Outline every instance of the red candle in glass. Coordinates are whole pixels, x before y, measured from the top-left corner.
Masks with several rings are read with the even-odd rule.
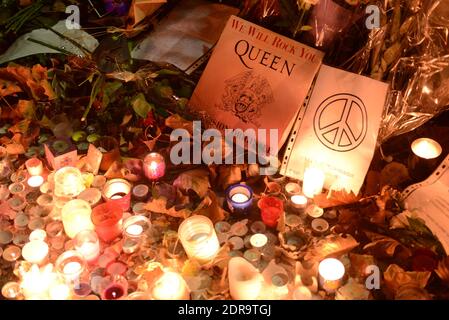
[[[107,283],[104,290],[102,291],[101,296],[103,300],[117,300],[127,295],[128,287],[128,283],[126,279],[124,277],[120,276],[113,276]]]
[[[274,197],[265,197],[260,199],[258,203],[258,207],[260,208],[261,212],[261,216],[262,220],[266,226],[271,227],[276,227],[279,219],[284,210],[283,201],[278,198]]]
[[[107,182],[104,186],[102,195],[105,202],[111,203],[115,206],[119,206],[123,211],[127,211],[130,207],[131,201],[131,191],[132,187],[130,183],[123,179],[112,179]]]
[[[95,230],[99,237],[101,239],[105,242],[110,242],[117,238],[122,233],[121,226],[121,221],[123,214],[123,209],[111,202],[107,202],[99,205],[94,208],[92,212],[92,221],[95,227]]]

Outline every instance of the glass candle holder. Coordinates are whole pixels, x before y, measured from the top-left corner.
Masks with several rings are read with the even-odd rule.
[[[21,291],[20,284],[16,282],[7,282],[2,288],[2,295],[7,299],[14,300],[18,300],[22,295]]]
[[[96,188],[88,188],[79,194],[77,198],[80,199],[84,200],[89,203],[90,207],[94,207],[100,203],[102,196],[101,191]]]
[[[69,250],[60,255],[57,259],[55,265],[56,271],[64,278],[66,282],[71,283],[79,283],[82,275],[86,269],[86,262],[81,254],[73,250]]]
[[[290,182],[286,184],[284,190],[285,188],[285,191],[286,195],[290,197],[301,193],[301,188],[299,184],[295,182]]]
[[[311,205],[307,207],[305,211],[308,219],[311,220],[315,219],[320,218],[324,215],[324,210],[321,208],[315,205]]]
[[[274,197],[264,197],[259,200],[258,205],[261,211],[261,217],[264,224],[269,227],[276,227],[279,219],[284,211],[283,201],[281,199]]]
[[[126,211],[130,208],[131,202],[131,191],[132,187],[130,183],[123,179],[111,179],[104,185],[102,195],[104,201],[112,204],[119,207],[124,211]]]
[[[412,153],[408,160],[408,166],[409,172],[412,178],[416,180],[423,180],[427,178],[437,167],[439,163],[438,161],[442,153],[442,148],[440,144],[436,141],[432,139],[428,138],[419,138],[412,142],[411,147]]]
[[[88,264],[93,264],[97,259],[100,253],[100,246],[99,239],[95,231],[89,230],[85,230],[80,232],[75,236],[74,241],[74,245],[75,249],[78,253],[82,255]]]
[[[151,295],[152,299],[157,300],[189,300],[190,296],[187,286],[183,278],[179,274],[174,272],[168,271],[163,274],[155,283],[151,291]]]
[[[119,207],[110,202],[106,202],[108,203],[101,204],[95,207],[92,212],[92,221],[95,227],[95,230],[101,240],[105,242],[110,242],[117,238],[121,234],[122,230],[121,220],[123,216],[123,210]]]
[[[319,169],[315,168],[311,167],[313,168],[307,168],[304,173],[303,186],[303,192],[305,196],[309,198],[313,198],[317,195],[321,193],[323,189],[325,180],[325,175],[323,171]]]
[[[316,218],[318,219],[314,219],[311,223],[312,230],[313,232],[316,236],[320,236],[327,232],[329,229],[329,223],[325,220],[321,218]]]
[[[25,163],[25,165],[30,176],[35,176],[42,175],[43,171],[43,165],[42,161],[37,158],[29,158]]]
[[[149,188],[147,185],[143,184],[138,184],[140,185],[135,186],[132,191],[132,194],[135,200],[140,201],[144,201],[148,198]]]
[[[35,176],[31,176],[27,181],[28,186],[32,189],[39,189],[42,184],[44,183],[44,179],[42,176],[38,175],[33,175]]]
[[[25,197],[18,195],[14,195],[14,196],[7,200],[7,202],[11,209],[15,211],[20,211],[26,208],[27,202],[25,198]]]
[[[207,217],[199,215],[195,215],[184,220],[179,227],[178,234],[180,240],[189,258],[197,260],[201,264],[207,263],[214,259],[219,250],[219,243],[212,221]]]
[[[26,189],[26,187],[24,183],[20,182],[15,182],[10,185],[9,186],[9,190],[12,195],[22,194]]]
[[[61,216],[62,214],[62,221],[64,226],[64,230],[68,237],[73,239],[80,231],[87,230],[94,230],[94,225],[92,224],[91,217],[92,210],[88,202],[79,199],[75,199],[68,202],[63,206]]]
[[[102,285],[101,292],[101,298],[104,300],[118,300],[127,296],[128,287],[128,283],[126,279],[122,276],[118,275],[114,275],[106,279]]]
[[[226,191],[226,200],[229,208],[232,212],[241,213],[247,213],[251,208],[253,200],[253,193],[252,189],[248,186],[243,184],[236,184],[238,185],[233,185],[229,187]]]
[[[325,290],[328,293],[335,293],[338,289],[343,283],[343,278],[345,274],[345,268],[342,262],[336,259],[332,258],[327,258],[320,262],[318,269],[319,275],[319,281],[321,288]]]
[[[10,262],[14,262],[18,260],[20,258],[21,254],[21,249],[18,247],[14,245],[11,245],[4,249],[2,256],[4,260]]]
[[[84,182],[80,170],[74,167],[64,167],[55,172],[54,177],[54,194],[58,197],[75,197],[79,195],[85,188]]]
[[[47,259],[49,252],[49,247],[46,242],[45,242],[41,240],[33,240],[25,244],[25,245],[22,249],[22,255],[25,260],[31,263],[41,265],[47,261]]]
[[[144,173],[147,178],[152,181],[157,180],[161,178],[165,175],[166,166],[164,157],[161,154],[154,152],[147,155],[146,156],[143,161],[143,165]]]

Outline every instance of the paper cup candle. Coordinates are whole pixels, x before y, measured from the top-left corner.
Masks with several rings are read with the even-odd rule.
[[[317,195],[321,193],[323,189],[325,180],[325,175],[323,171],[319,169],[315,168],[311,167],[313,168],[307,168],[304,173],[303,186],[303,192],[305,196],[309,198],[313,198]]]
[[[68,237],[73,238],[80,232],[86,230],[94,230],[94,226],[91,220],[91,216],[92,210],[88,202],[79,199],[75,199],[68,202],[63,206],[62,211],[62,219],[64,227],[64,230]]]
[[[178,235],[188,258],[197,260],[200,264],[206,264],[215,258],[220,248],[219,243],[212,221],[207,217],[199,215],[195,215],[184,220],[179,227]]]
[[[75,197],[79,195],[85,188],[84,181],[81,173],[77,168],[73,167],[65,167],[60,169],[55,173],[54,178],[54,194],[58,197]]]
[[[252,264],[245,259],[240,257],[234,257],[229,260],[228,269],[228,273],[230,294],[233,299],[238,300],[254,300],[258,299],[260,295],[263,288],[264,280],[263,276],[259,272]]]

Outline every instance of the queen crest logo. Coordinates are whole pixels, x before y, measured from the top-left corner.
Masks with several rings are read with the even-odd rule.
[[[225,111],[231,112],[242,121],[246,123],[251,123],[257,126],[260,126],[259,120],[261,116],[262,110],[266,105],[274,102],[274,99],[271,87],[267,79],[257,74],[253,71],[246,71],[226,81],[225,82],[225,92],[222,97],[223,105],[219,108]]]

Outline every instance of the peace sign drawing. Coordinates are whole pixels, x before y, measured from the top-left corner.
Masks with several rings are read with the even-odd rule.
[[[339,152],[347,152],[356,148],[364,141],[367,131],[368,120],[366,107],[361,99],[354,95],[346,93],[341,93],[329,97],[322,102],[315,113],[314,120],[314,130],[317,137],[323,145],[332,150]]]

